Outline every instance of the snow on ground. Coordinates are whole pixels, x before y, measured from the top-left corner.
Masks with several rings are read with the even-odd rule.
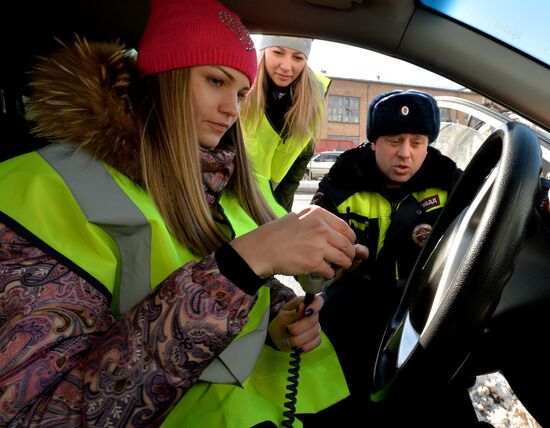
[[[496,428],[542,428],[537,422],[529,413],[515,395],[505,378],[500,373],[497,372],[477,377],[476,383],[470,390],[470,395],[475,410],[480,421],[488,422]]]

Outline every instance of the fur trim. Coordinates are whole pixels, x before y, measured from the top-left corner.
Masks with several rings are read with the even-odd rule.
[[[78,36],[75,41],[69,44],[60,42],[62,48],[46,58],[41,58],[31,75],[31,95],[28,107],[28,118],[34,122],[32,131],[35,135],[54,141],[72,142],[99,160],[107,163],[128,176],[138,183],[142,183],[140,163],[140,151],[139,134],[133,118],[129,91],[131,82],[137,75],[135,60],[120,43],[90,43]]]

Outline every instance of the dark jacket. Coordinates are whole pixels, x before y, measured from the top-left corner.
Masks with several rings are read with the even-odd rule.
[[[274,191],[275,198],[288,212],[292,211],[292,208],[294,200],[294,196],[299,186],[300,182],[304,176],[309,162],[313,156],[315,142],[311,141],[304,149],[293,164],[283,179],[279,184]]]
[[[398,276],[402,281],[408,276],[421,249],[424,241],[422,233],[430,230],[425,225],[433,226],[443,206],[446,194],[451,190],[461,173],[455,162],[443,155],[436,149],[430,146],[425,161],[417,173],[399,189],[387,190],[384,185],[384,179],[376,164],[374,153],[369,143],[344,152],[321,182],[312,202],[336,214],[350,224],[355,231],[359,242],[368,246],[370,253],[369,260],[362,263],[360,271],[364,274],[390,284],[396,280],[396,262],[398,267]],[[358,214],[358,204],[365,200],[364,195],[369,200],[378,200],[381,206],[388,206],[390,221],[388,225],[380,218]],[[385,233],[384,241],[379,241],[380,236]]]

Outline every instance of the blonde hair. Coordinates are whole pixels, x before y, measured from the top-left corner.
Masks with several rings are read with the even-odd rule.
[[[285,139],[292,137],[302,140],[312,135],[317,135],[319,131],[323,97],[323,92],[321,86],[312,69],[306,64],[305,68],[290,86],[292,104],[284,116],[284,124],[280,136]],[[257,129],[259,125],[266,106],[266,94],[268,90],[268,74],[265,68],[265,49],[260,52],[258,72],[255,84],[245,99],[241,107],[241,119],[246,125],[247,129]]]
[[[198,136],[194,119],[189,74],[190,68],[183,68],[149,76],[145,79],[137,119],[142,130],[141,147],[141,166],[145,186],[155,203],[171,233],[184,245],[198,255],[205,256],[216,250],[225,242],[229,240],[217,226],[206,199],[203,187],[199,151]],[[258,225],[274,220],[275,216],[255,185],[245,150],[238,120],[223,137],[232,140],[236,151],[235,170],[227,186],[234,191],[241,205]]]

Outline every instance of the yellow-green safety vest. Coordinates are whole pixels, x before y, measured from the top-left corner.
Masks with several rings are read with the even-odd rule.
[[[353,194],[336,207],[337,211],[342,214],[346,214],[348,210],[361,216],[371,219],[378,219],[379,232],[376,255],[379,253],[384,244],[386,233],[390,225],[392,217],[392,208],[391,203],[377,192],[360,191]],[[422,201],[431,196],[437,195],[441,203],[437,206],[426,208],[426,213],[434,209],[439,209],[446,204],[448,192],[438,188],[428,188],[421,191],[410,193],[418,201]],[[360,230],[365,230],[365,224],[349,219],[350,223],[356,228]],[[395,209],[400,209],[398,204]]]
[[[288,172],[300,154],[313,137],[313,133],[300,139],[293,137],[283,140],[268,120],[264,112],[258,128],[253,129],[242,120],[243,131],[248,155],[251,160],[255,174],[269,181],[274,189],[279,184]],[[314,73],[325,95],[331,82],[329,78],[319,73]]]
[[[170,235],[150,196],[125,176],[107,165],[93,159],[83,151],[76,151],[73,145],[59,143],[0,163],[0,211],[73,264],[107,294],[113,296],[112,307],[124,313],[173,272],[188,262],[200,259]],[[218,426],[210,424],[223,418],[225,426],[250,426],[265,420],[281,422],[289,357],[264,345],[269,307],[269,288],[263,285],[258,292],[258,301],[250,313],[248,323],[236,339],[204,373],[206,380],[200,381],[179,401],[163,426]],[[341,369],[329,340],[325,336],[322,346],[303,356],[297,407],[300,413],[316,412],[344,398],[348,393]],[[235,235],[239,236],[257,227],[231,192],[223,192],[220,203]],[[215,369],[216,364],[223,367],[230,366],[226,373]],[[238,396],[242,407],[233,405],[233,400]],[[249,403],[255,406],[249,412]],[[228,361],[223,360],[226,352]],[[214,408],[214,412],[204,410]]]

